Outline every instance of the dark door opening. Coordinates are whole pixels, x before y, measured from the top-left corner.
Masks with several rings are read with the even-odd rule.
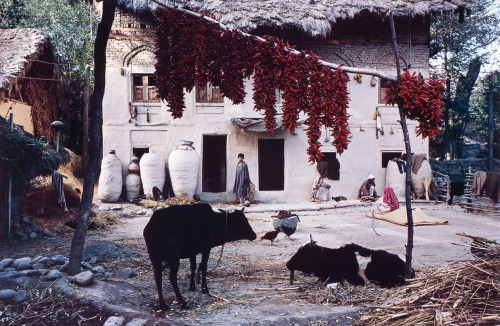
[[[210,135],[203,135],[203,152],[202,175],[202,192],[226,192],[226,135],[218,136]]]
[[[258,162],[259,166],[258,170],[259,174],[259,191],[267,191],[284,190],[284,139],[258,139]]]
[[[326,177],[331,180],[340,180],[340,163],[336,157],[336,153],[332,152],[323,152],[324,155],[320,160],[317,167],[318,168],[318,172],[320,172],[322,165],[326,165]]]
[[[138,148],[134,147],[133,150],[133,155],[139,158],[139,161],[145,153],[149,153],[149,148]]]
[[[381,158],[382,168],[387,168],[388,164],[388,161],[398,158],[402,155],[402,152],[382,152],[381,154]]]

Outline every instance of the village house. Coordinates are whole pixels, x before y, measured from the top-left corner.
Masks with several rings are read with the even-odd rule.
[[[107,56],[106,89],[103,105],[103,153],[114,150],[122,163],[124,178],[127,173],[126,168],[132,156],[150,152],[163,154],[166,161],[174,148],[183,140],[193,141],[200,161],[200,166],[195,194],[207,201],[232,201],[234,197],[233,189],[238,153],[244,153],[256,191],[255,198],[267,202],[292,202],[309,200],[312,182],[318,175],[317,164],[310,164],[306,153],[307,137],[302,125],[293,135],[279,128],[272,134],[263,127],[262,114],[253,110],[252,81],[247,81],[245,103],[236,105],[222,96],[216,87],[196,88],[190,93],[185,92],[186,111],[181,119],[172,119],[165,104],[156,97],[155,64],[155,31],[152,12],[158,5],[150,1],[122,1],[117,9],[108,45]],[[274,35],[287,40],[301,50],[309,50],[328,61],[342,64],[347,67],[368,68],[396,75],[395,60],[391,44],[388,12],[394,11],[397,36],[403,68],[429,77],[430,13],[460,9],[461,1],[367,1],[354,3],[350,1],[266,1],[255,3],[244,1],[186,1],[185,8],[209,13],[228,27],[259,35]],[[350,145],[342,155],[338,155],[333,147],[327,130],[323,131],[321,151],[325,154],[324,161],[328,162],[328,177],[325,181],[331,185],[330,196],[344,196],[350,199],[356,198],[360,184],[372,173],[376,178],[376,191],[382,194],[385,183],[387,162],[405,151],[398,109],[387,105],[384,100],[386,80],[375,77],[350,73],[348,87],[351,99],[349,106]],[[428,140],[416,136],[416,122],[407,121],[413,153],[429,153]],[[380,115],[379,126],[374,118],[377,111]]]
[[[49,175],[61,165],[70,159],[65,150],[57,152],[51,146],[47,146],[47,140],[52,140],[53,132],[51,128],[51,123],[58,118],[65,118],[67,114],[59,71],[55,62],[54,51],[48,35],[36,29],[0,29],[0,173],[0,240],[7,239],[16,220],[19,203],[25,192],[25,186],[30,179],[40,175],[44,176]],[[46,140],[37,138],[44,136]]]

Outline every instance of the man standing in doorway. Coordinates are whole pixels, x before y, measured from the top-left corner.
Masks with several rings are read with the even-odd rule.
[[[238,157],[238,164],[236,170],[236,176],[235,180],[234,191],[238,199],[239,198],[240,205],[244,205],[246,197],[248,194],[248,190],[250,186],[250,180],[248,167],[244,160],[244,154],[239,152]]]

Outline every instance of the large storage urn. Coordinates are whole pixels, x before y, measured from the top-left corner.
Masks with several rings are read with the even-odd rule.
[[[102,202],[117,202],[121,195],[123,182],[122,177],[122,167],[121,160],[115,155],[115,151],[111,150],[107,155],[103,157],[101,164],[101,171],[98,182],[98,195]]]
[[[393,160],[389,160],[386,171],[386,176],[385,185],[392,187],[395,193],[399,200],[404,199],[405,197],[405,181],[406,173],[400,173],[397,163]]]
[[[139,164],[139,160],[137,157],[133,156],[130,163],[128,167],[129,174],[127,176],[125,181],[127,198],[130,202],[131,201],[140,197],[141,191],[141,179],[139,174],[140,172]]]
[[[172,186],[175,196],[184,196],[190,198],[194,196],[197,186],[200,161],[198,154],[196,152],[194,147],[192,146],[193,142],[183,140],[180,145],[176,146],[170,154],[168,160],[168,167],[172,184]]]
[[[145,153],[140,160],[140,176],[142,180],[143,190],[147,197],[152,196],[153,192],[152,191],[153,187],[157,187],[162,193],[164,187],[166,174],[165,165],[165,161],[162,153]]]

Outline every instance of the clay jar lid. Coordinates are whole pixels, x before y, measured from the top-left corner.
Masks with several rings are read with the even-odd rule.
[[[137,157],[133,156],[131,159],[131,162],[128,167],[128,171],[131,173],[135,173],[139,174],[140,171],[139,160]]]

